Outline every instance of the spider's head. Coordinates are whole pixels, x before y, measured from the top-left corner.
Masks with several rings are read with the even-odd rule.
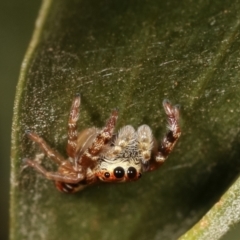
[[[121,161],[121,159],[119,159],[119,161],[110,162],[104,161],[100,164],[99,169],[97,172],[97,175],[100,180],[104,182],[120,182],[133,181],[139,179],[141,176],[141,166],[140,162],[136,161],[136,159],[131,159],[127,161]]]

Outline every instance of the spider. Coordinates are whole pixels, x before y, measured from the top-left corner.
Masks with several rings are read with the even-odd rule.
[[[179,123],[179,109],[178,105],[174,106],[167,100],[163,100],[163,105],[168,121],[168,131],[159,145],[156,141],[149,126],[147,125],[141,125],[136,131],[131,125],[127,125],[121,128],[118,133],[114,133],[114,129],[118,116],[118,110],[113,110],[110,117],[107,121],[105,126],[101,129],[93,127],[84,130],[78,134],[77,127],[77,123],[79,116],[79,109],[81,100],[80,95],[76,95],[72,103],[68,123],[68,137],[67,148],[68,160],[64,159],[58,152],[54,150],[39,136],[35,133],[30,131],[26,131],[29,138],[38,144],[47,157],[54,161],[58,164],[58,172],[49,172],[36,161],[31,160],[27,158],[23,160],[26,165],[31,167],[43,175],[48,179],[54,181],[57,189],[62,192],[71,193],[77,192],[87,186],[101,181],[106,182],[125,182],[137,180],[141,177],[142,173],[154,170],[160,167],[164,162],[175,145],[181,134]]]

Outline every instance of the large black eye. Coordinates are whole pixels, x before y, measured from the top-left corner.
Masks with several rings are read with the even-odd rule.
[[[108,178],[110,177],[110,173],[109,172],[105,172],[104,175],[107,179]]]
[[[131,179],[135,178],[137,174],[137,170],[133,167],[129,167],[127,171],[127,175],[129,179]]]
[[[123,177],[125,173],[123,168],[122,167],[118,167],[114,169],[114,176],[117,178],[122,178]]]

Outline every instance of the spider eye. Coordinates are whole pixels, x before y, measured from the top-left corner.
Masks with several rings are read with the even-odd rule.
[[[137,170],[133,167],[129,167],[127,171],[127,175],[129,179],[131,179],[135,178],[137,174]]]
[[[104,175],[107,179],[108,178],[110,177],[110,173],[109,172],[105,172]]]
[[[123,168],[122,167],[118,167],[114,169],[114,176],[117,178],[122,178],[125,174],[125,172]]]

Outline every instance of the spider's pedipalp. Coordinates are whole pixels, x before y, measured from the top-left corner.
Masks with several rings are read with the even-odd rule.
[[[109,159],[115,159],[117,155],[124,152],[127,148],[130,152],[130,149],[133,149],[134,152],[136,139],[135,133],[135,129],[130,125],[127,125],[120,129],[117,134],[115,140],[114,138],[113,146],[107,148],[104,153],[104,158]]]
[[[134,144],[136,138],[135,135],[135,130],[131,125],[127,125],[120,129],[116,138],[114,142],[113,153],[116,154],[120,153],[124,148],[129,147]]]
[[[115,141],[115,145],[118,145],[124,147],[130,143],[130,142],[134,140],[135,136],[134,137],[135,133],[135,130],[131,125],[127,125],[123,127],[118,131],[117,139],[116,137]]]
[[[146,163],[149,159],[150,161],[151,156],[151,152],[153,147],[153,137],[152,132],[149,126],[147,125],[143,125],[138,128],[137,133],[138,148],[140,153],[141,154],[143,163]]]

